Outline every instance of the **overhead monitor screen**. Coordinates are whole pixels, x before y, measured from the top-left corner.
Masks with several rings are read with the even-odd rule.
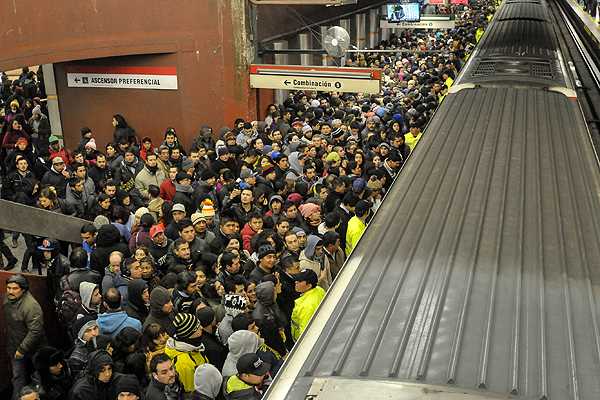
[[[420,7],[419,3],[396,3],[387,5],[387,14],[388,22],[392,23],[397,22],[416,22],[420,21]]]

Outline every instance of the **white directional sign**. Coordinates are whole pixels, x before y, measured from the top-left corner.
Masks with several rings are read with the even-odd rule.
[[[142,89],[171,90],[178,90],[176,67],[117,67],[95,66],[72,66],[67,72],[67,87],[88,88]]]
[[[380,92],[381,71],[377,69],[353,68],[321,67],[286,65],[250,65],[250,84],[251,88],[328,91],[375,94]]]
[[[381,20],[380,28],[385,29],[455,29],[455,21],[447,18],[436,18],[432,17],[431,19],[425,18],[421,18],[421,20],[417,22],[389,22],[386,20]]]

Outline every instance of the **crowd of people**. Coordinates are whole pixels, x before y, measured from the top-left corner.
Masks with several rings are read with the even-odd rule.
[[[259,399],[297,341],[363,233],[403,164],[422,137],[422,130],[452,84],[460,68],[483,32],[492,3],[482,2],[461,11],[456,29],[445,31],[404,31],[381,44],[382,49],[399,49],[389,53],[358,54],[348,65],[379,67],[385,72],[380,95],[294,92],[280,105],[271,104],[261,121],[236,120],[232,126],[215,131],[203,125],[191,144],[184,146],[174,128],[167,128],[160,144],[138,134],[121,114],[112,117],[113,141],[101,147],[96,142],[93,128],[81,128],[81,142],[66,149],[59,137],[53,136],[34,72],[25,70],[19,79],[3,84],[4,123],[2,133],[2,197],[11,201],[84,219],[80,245],[23,234],[27,248],[20,265],[22,271],[47,271],[48,299],[33,298],[26,274],[14,273],[8,280],[4,306],[8,355],[11,360],[14,399],[80,400],[145,399]],[[43,320],[41,301],[52,303],[70,346],[49,346]],[[19,262],[2,240],[3,268],[10,270]],[[6,232],[8,242],[16,246],[19,234]]]

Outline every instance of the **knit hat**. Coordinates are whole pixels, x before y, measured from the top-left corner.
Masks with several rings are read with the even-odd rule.
[[[225,307],[226,314],[230,315],[233,317],[245,312],[247,307],[247,300],[243,296],[236,294],[226,294],[223,303],[224,309]]]
[[[19,102],[15,99],[13,99],[10,103],[11,108],[14,104],[18,109],[19,105]]]
[[[220,146],[216,148],[216,153],[218,158],[219,157],[226,154],[229,154],[229,149],[226,147],[228,146]]]
[[[294,227],[293,229],[292,227],[292,232],[298,236],[306,236],[306,232],[301,228],[299,227]]]
[[[370,179],[367,183],[367,187],[371,190],[380,190],[382,189],[382,185],[380,181],[377,179],[373,179],[375,180]]]
[[[210,307],[205,307],[195,312],[196,316],[200,322],[203,328],[211,325],[215,318],[215,311]]]
[[[120,393],[127,393],[134,394],[140,398],[141,398],[141,390],[140,385],[138,379],[134,375],[124,374],[116,382],[115,388],[115,392],[118,398]]]
[[[287,200],[288,201],[296,204],[297,205],[303,201],[303,196],[298,193],[292,193],[288,195]]]
[[[100,215],[96,216],[93,222],[93,225],[98,229],[103,226],[105,225],[109,225],[110,223],[109,219],[105,216],[103,215]]]
[[[188,158],[182,162],[181,167],[182,171],[186,171],[189,169],[194,167],[194,161]]]
[[[59,137],[55,135],[51,135],[49,138],[49,142],[50,144],[55,142],[59,142]]]
[[[175,330],[175,337],[178,339],[184,339],[189,338],[201,328],[201,324],[197,317],[191,314],[185,313],[178,313],[175,317],[174,322]]]
[[[97,150],[97,146],[95,141],[96,140],[92,138],[85,144],[85,148],[92,148],[93,150]]]
[[[215,209],[213,203],[210,199],[206,199],[201,202],[201,211],[203,216],[208,217],[214,217],[215,215]]]
[[[142,216],[146,214],[149,214],[149,211],[147,207],[139,207],[135,212],[134,217],[137,219],[141,219]]]
[[[63,163],[64,165],[64,161],[61,157],[57,156],[52,159],[52,164],[59,164]]]
[[[311,215],[315,213],[320,211],[320,206],[316,204],[312,203],[305,203],[307,204],[303,204],[298,207],[303,217],[303,218],[307,219]]]
[[[366,181],[362,178],[358,178],[354,180],[352,184],[352,191],[355,193],[359,193],[363,192],[366,186]]]
[[[268,244],[267,244],[260,246],[258,250],[258,259],[260,260],[270,254],[276,254],[276,251],[274,247]]]
[[[52,366],[54,366],[61,362],[65,361],[63,352],[54,347],[48,346],[44,346],[38,350],[33,358],[33,364],[35,369],[43,374],[47,374],[48,373],[47,369]]]
[[[83,342],[83,337],[86,331],[98,325],[96,319],[89,315],[85,315],[77,319],[73,324],[72,331],[75,336]]]
[[[157,286],[151,291],[150,298],[150,304],[151,308],[161,308],[170,301],[171,301],[171,297],[167,289],[161,286]]]
[[[190,218],[193,225],[195,225],[200,222],[203,221],[207,222],[206,221],[206,217],[201,213],[197,212],[195,213],[193,213]]]

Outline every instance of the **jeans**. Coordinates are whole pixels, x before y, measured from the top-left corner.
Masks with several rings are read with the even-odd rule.
[[[14,354],[11,355],[12,381],[13,393],[12,400],[19,400],[19,393],[22,389],[28,382],[28,378],[29,376],[27,370],[28,358],[24,357],[20,359],[15,359]]]

